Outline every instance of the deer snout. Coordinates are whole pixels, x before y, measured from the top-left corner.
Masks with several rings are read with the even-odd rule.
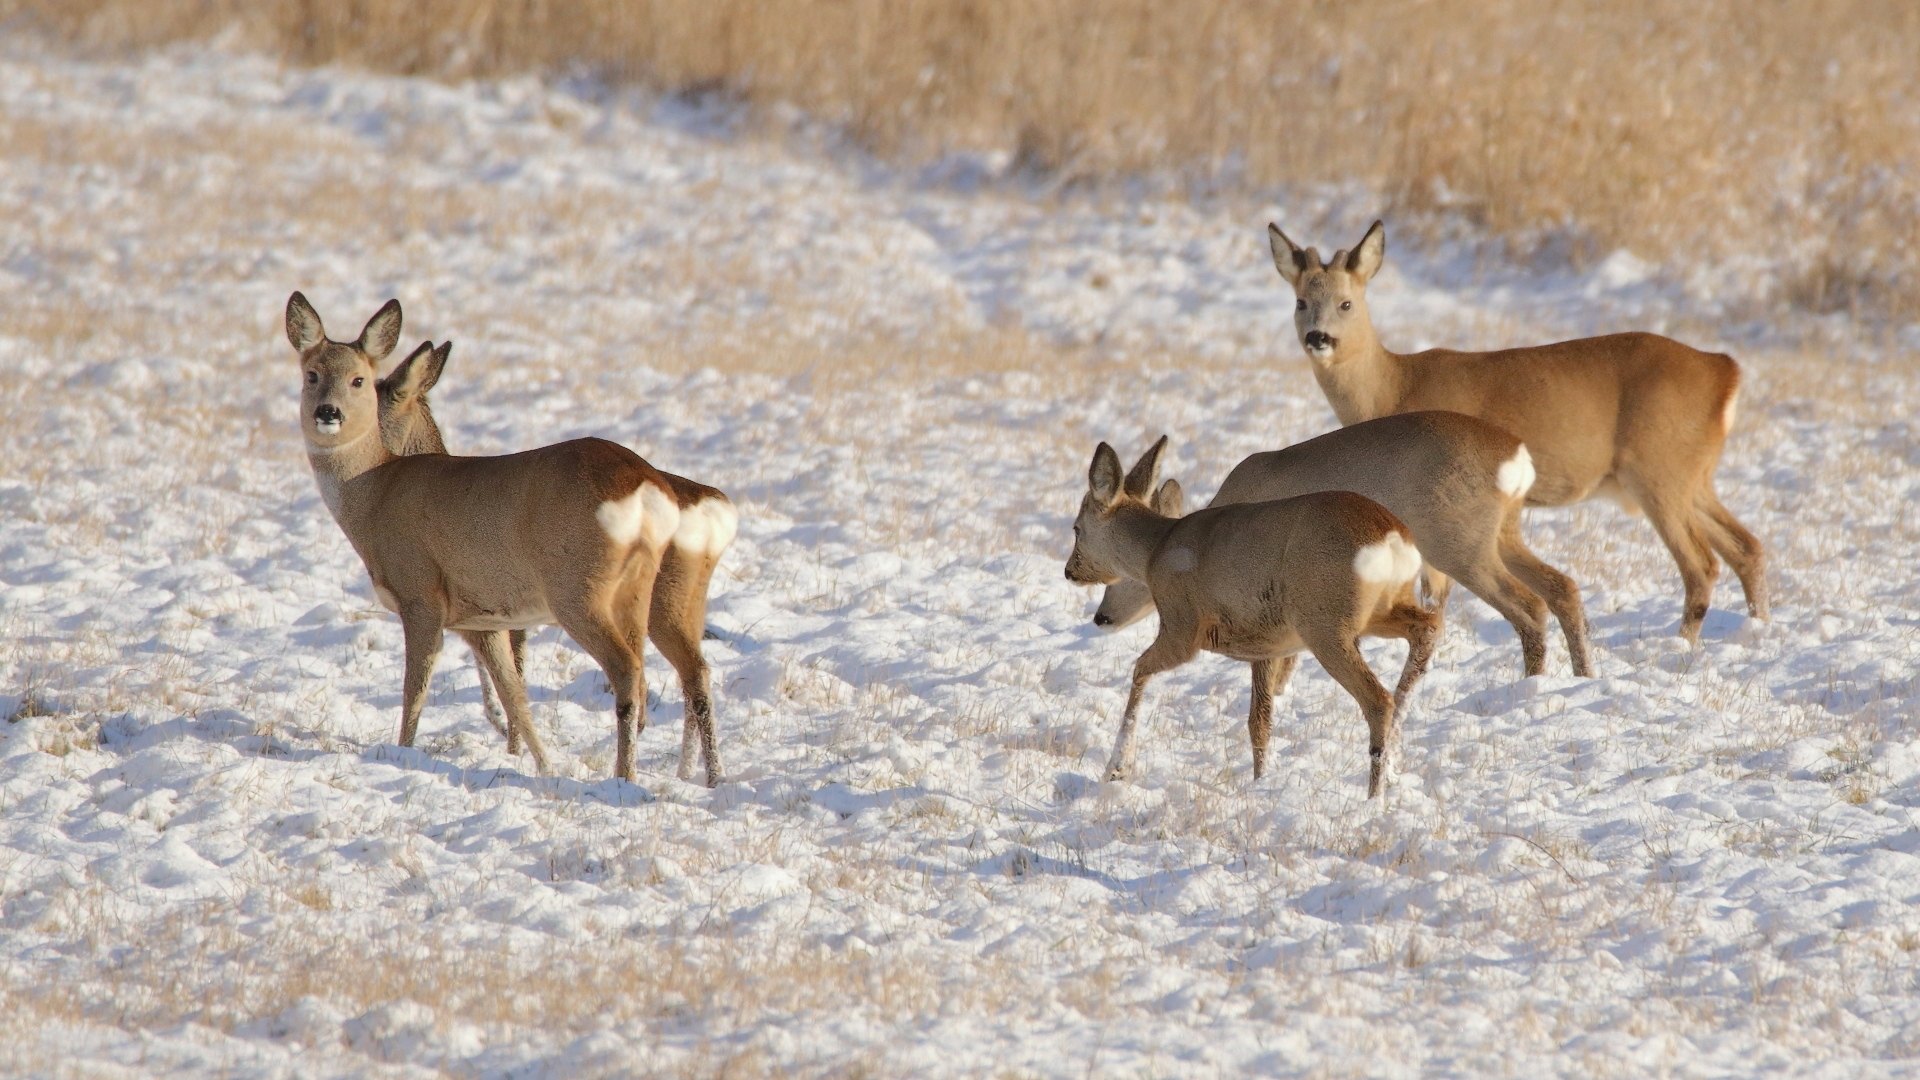
[[[324,434],[337,434],[344,423],[344,414],[337,406],[330,404],[321,404],[315,409],[314,418],[317,429]]]
[[[1096,626],[1105,627],[1113,624],[1114,620],[1112,617],[1104,612],[1096,612],[1092,620]]]
[[[1303,342],[1306,348],[1312,352],[1319,352],[1330,351],[1334,348],[1335,340],[1330,334],[1320,330],[1311,330],[1304,335]]]

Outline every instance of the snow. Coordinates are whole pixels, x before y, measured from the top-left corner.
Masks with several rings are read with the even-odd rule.
[[[1386,800],[1365,800],[1365,732],[1354,704],[1310,661],[1277,705],[1270,774],[1255,784],[1245,743],[1246,667],[1208,656],[1154,680],[1134,780],[1098,780],[1149,624],[1107,636],[1061,568],[1092,445],[1108,438],[1129,458],[1160,433],[1195,506],[1239,458],[1329,429],[1260,232],[1268,218],[1327,248],[1366,223],[1351,195],[1253,210],[1122,198],[1062,200],[890,171],[800,129],[767,131],[710,107],[528,79],[450,86],[189,50],[112,63],[16,40],[0,50],[0,381],[5,403],[0,544],[0,961],[8,1003],[5,1068],[31,1074],[293,1076],[778,1074],[981,1075],[1898,1075],[1912,1072],[1920,948],[1920,594],[1913,585],[1916,372],[1867,333],[1821,322],[1808,349],[1658,288],[1654,269],[1623,252],[1587,274],[1478,273],[1457,249],[1390,254],[1369,300],[1390,346],[1489,345],[1640,325],[1739,353],[1749,376],[1719,490],[1772,549],[1775,621],[1754,623],[1724,579],[1698,651],[1676,638],[1678,576],[1646,524],[1604,504],[1528,515],[1529,543],[1583,584],[1598,677],[1570,678],[1564,654],[1524,681],[1511,627],[1464,593],[1404,723],[1402,774]],[[713,791],[676,780],[680,693],[656,654],[637,785],[611,780],[612,704],[597,669],[555,629],[532,636],[529,679],[555,776],[505,756],[463,649],[444,651],[415,749],[397,748],[402,638],[321,502],[299,446],[296,370],[279,315],[297,287],[339,328],[400,297],[408,336],[457,342],[434,405],[456,451],[490,454],[595,433],[730,494],[741,512],[708,618],[725,781]],[[1372,644],[1375,670],[1396,671],[1402,644]]]

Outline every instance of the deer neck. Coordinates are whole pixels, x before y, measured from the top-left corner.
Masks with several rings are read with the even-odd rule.
[[[1309,356],[1315,377],[1343,426],[1396,413],[1404,392],[1404,374],[1401,358],[1385,349],[1369,322],[1361,332],[1347,335],[1339,341],[1331,355],[1323,360]]]
[[[352,441],[330,447],[320,447],[307,443],[308,458],[324,501],[337,522],[345,529],[347,523],[343,512],[345,487],[352,479],[396,457],[383,444],[379,428],[375,424]]]
[[[1117,508],[1110,522],[1112,545],[1110,549],[1116,570],[1129,579],[1143,583],[1148,581],[1148,568],[1154,554],[1180,519],[1163,516],[1146,507],[1132,504]]]

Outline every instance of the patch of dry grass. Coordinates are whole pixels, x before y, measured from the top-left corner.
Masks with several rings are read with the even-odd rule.
[[[1421,0],[1125,0],[913,0],[577,0],[464,0],[324,2],[309,0],[0,0],[0,15],[23,12],[68,37],[111,47],[207,36],[238,26],[237,40],[305,64],[336,62],[455,77],[585,65],[672,92],[722,91],[756,103],[787,102],[839,122],[874,149],[916,160],[957,149],[989,152],[1070,183],[1148,172],[1226,188],[1363,183],[1405,224],[1462,218],[1524,254],[1546,251],[1579,260],[1626,246],[1685,275],[1709,259],[1757,258],[1747,286],[1812,309],[1912,312],[1920,298],[1920,109],[1920,8],[1894,0],[1704,0],[1506,0],[1472,5]]]

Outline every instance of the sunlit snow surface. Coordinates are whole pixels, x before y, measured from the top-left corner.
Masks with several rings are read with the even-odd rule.
[[[1152,684],[1136,782],[1098,782],[1146,624],[1107,637],[1060,571],[1092,444],[1106,437],[1131,456],[1162,431],[1194,503],[1243,455],[1327,430],[1334,420],[1307,373],[1261,230],[1277,214],[1326,250],[1353,242],[1369,211],[1352,195],[1247,215],[1143,200],[1059,201],[1023,186],[970,188],[965,167],[910,175],[712,110],[526,82],[454,87],[191,52],[127,64],[77,60],[20,40],[0,51],[1,670],[0,903],[6,1070],[51,1075],[644,1075],[1095,1076],[1888,1075],[1911,1072],[1920,1032],[1920,781],[1913,366],[1847,343],[1794,353],[1702,316],[1623,255],[1587,273],[1476,275],[1464,255],[1391,256],[1372,305],[1389,345],[1520,343],[1606,329],[1666,327],[1708,348],[1748,341],[1741,420],[1718,476],[1723,499],[1773,548],[1776,621],[1757,625],[1728,578],[1697,653],[1675,639],[1679,579],[1647,525],[1605,505],[1530,514],[1529,539],[1584,584],[1600,678],[1571,679],[1556,635],[1548,675],[1518,683],[1518,644],[1488,608],[1458,593],[1442,648],[1405,721],[1404,774],[1383,802],[1367,803],[1359,710],[1309,661],[1277,709],[1273,768],[1255,784],[1245,743],[1246,667],[1206,656]],[[535,777],[484,721],[471,661],[449,640],[414,749],[396,748],[402,637],[316,493],[296,432],[297,377],[279,313],[298,287],[345,339],[390,295],[407,305],[406,336],[457,342],[435,403],[455,450],[485,454],[597,433],[735,496],[742,528],[715,584],[708,641],[728,781],[714,792],[676,781],[680,692],[656,654],[637,786],[608,780],[613,728],[600,672],[555,629],[534,636],[529,680],[557,776]],[[1027,341],[1025,357],[915,374],[871,359],[950,342]],[[1396,671],[1401,645],[1373,644],[1376,670]]]

